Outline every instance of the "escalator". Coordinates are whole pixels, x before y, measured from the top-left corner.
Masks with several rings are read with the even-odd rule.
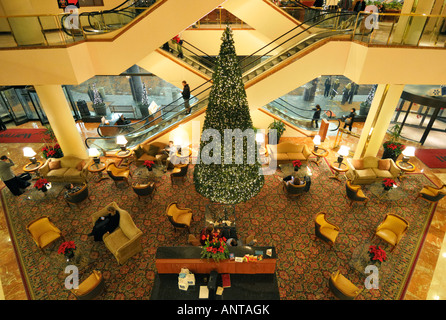
[[[175,125],[181,121],[186,121],[191,117],[185,115],[182,97],[168,105],[161,108],[159,115],[154,119],[147,117],[135,123],[121,126],[114,126],[118,131],[117,135],[102,137],[93,137],[87,138],[85,142],[88,147],[96,147],[104,151],[118,150],[118,146],[116,143],[116,136],[120,134],[124,135],[128,142],[128,147],[134,147],[148,139]],[[245,83],[264,72],[290,58],[308,46],[331,35],[346,32],[351,32],[355,20],[356,22],[356,14],[346,14],[342,13],[337,15],[322,19],[307,29],[326,23],[331,20],[347,17],[346,24],[343,24],[349,28],[334,28],[333,31],[325,31],[321,34],[314,34],[308,39],[293,44],[292,40],[296,38],[298,34],[289,38],[269,51],[262,55],[255,55],[259,52],[265,49],[268,45],[259,49],[251,55],[240,60],[241,66],[244,72],[242,76]],[[211,86],[210,79],[191,91],[193,98],[191,102],[191,112],[192,116],[206,108]],[[215,63],[213,58],[206,55],[205,57],[201,56],[201,65],[206,64],[207,70],[213,70]],[[267,56],[285,43],[291,43],[287,49],[274,56]],[[308,116],[304,116],[295,111],[291,111],[296,119],[301,118],[308,121]],[[278,37],[282,39],[285,35]],[[177,54],[177,52],[172,52],[172,54]]]
[[[301,108],[294,105],[287,101],[282,98],[278,98],[265,106],[264,109],[275,115],[279,117],[287,123],[304,130],[310,131],[314,131],[319,130],[312,127],[312,117],[315,110],[309,109]],[[335,131],[339,128],[340,122],[339,120],[334,118],[331,109],[321,109],[321,116],[320,120],[326,119],[329,123],[329,131]]]
[[[127,0],[119,5],[109,10],[99,11],[83,12],[78,15],[79,20],[79,25],[73,25],[70,20],[71,14],[62,15],[61,22],[62,30],[69,35],[72,36],[84,34],[91,35],[107,33],[118,29],[129,23],[148,8],[157,2],[157,0]]]

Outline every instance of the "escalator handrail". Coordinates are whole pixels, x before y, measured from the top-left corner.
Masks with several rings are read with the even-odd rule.
[[[87,137],[84,141],[88,149],[89,147],[90,149],[89,143],[88,145],[87,141],[96,140],[111,140],[111,139],[115,140],[118,135],[114,135],[116,136],[109,136],[103,137],[105,136],[95,137]],[[144,127],[146,127],[145,131],[146,130],[150,129],[153,125],[149,125],[160,118],[163,121],[167,121],[171,119],[162,119],[163,115],[160,115],[144,125],[137,129],[140,129]],[[147,133],[145,132],[134,132],[137,130],[133,130],[135,131],[125,133],[121,133],[120,135],[124,135],[126,137],[132,137],[136,136]],[[209,98],[209,96],[206,96],[199,100],[191,106],[190,107],[191,110],[201,102]],[[206,88],[208,89],[203,90],[203,92],[210,89],[211,88]],[[182,110],[178,112],[185,112]],[[101,146],[100,149],[104,150]]]
[[[308,111],[308,109],[303,109],[296,106],[295,106],[289,102],[280,97],[277,99],[273,101],[280,100],[292,107],[303,111]],[[333,112],[329,109],[321,109],[321,111],[330,112],[330,115],[327,117],[332,118],[333,116]]]
[[[301,31],[292,37],[288,39],[283,42],[262,55],[243,67],[244,68],[252,64],[256,61],[260,59],[281,46],[287,42],[298,36],[319,24],[327,20],[335,18],[338,18],[342,16],[350,16],[357,15],[356,13],[354,14],[346,13],[344,13],[327,18],[326,18],[312,25]],[[241,62],[252,56],[256,53],[268,46],[269,44],[266,45],[258,50],[253,54],[244,58],[239,62]],[[313,35],[310,36],[317,36],[317,34]],[[309,20],[313,20],[315,18],[313,18]],[[307,39],[305,39],[301,41],[305,41]],[[289,33],[290,31],[286,32]]]
[[[145,117],[136,122],[130,124],[118,125],[107,125],[107,127],[115,127],[119,129],[123,129],[135,126],[135,125],[147,120],[151,115],[149,115]],[[157,110],[157,112],[165,109],[172,106],[175,103],[184,98],[180,97],[167,105]],[[211,80],[208,80],[199,86],[190,91],[192,92],[191,93],[197,90],[207,83],[211,82]],[[196,96],[197,96],[205,92],[211,88],[210,86],[202,91],[196,94]],[[161,116],[158,117],[153,119],[148,123],[143,125],[143,126],[147,125],[156,120]],[[141,127],[137,128],[135,128],[131,131],[127,133],[132,133],[141,128]],[[197,103],[202,100],[199,100],[195,103]],[[176,108],[179,105],[175,105]],[[111,137],[115,137],[117,136],[113,136]],[[100,125],[98,128],[99,129]]]

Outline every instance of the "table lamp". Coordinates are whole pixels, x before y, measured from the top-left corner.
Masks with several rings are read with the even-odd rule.
[[[403,152],[402,151],[403,157],[403,162],[407,163],[409,160],[411,156],[412,158],[415,154],[415,147],[409,146],[408,147],[407,146]]]
[[[126,145],[128,141],[126,139],[123,135],[119,135],[118,137],[117,135],[116,143],[121,146],[121,149],[122,151],[126,151]]]
[[[337,161],[339,164],[339,166],[340,168],[344,157],[348,156],[350,148],[346,146],[341,146],[338,152],[339,156]]]
[[[320,146],[321,142],[321,138],[320,135],[315,135],[314,140],[313,138],[314,147],[314,151],[317,151],[319,146]]]
[[[89,157],[93,158],[95,164],[98,165],[100,162],[100,155],[99,151],[95,148],[90,148],[88,149]]]
[[[25,147],[24,149],[23,147],[24,156],[29,158],[30,162],[34,164],[36,163],[36,159],[35,157],[36,153],[33,149],[29,147]]]

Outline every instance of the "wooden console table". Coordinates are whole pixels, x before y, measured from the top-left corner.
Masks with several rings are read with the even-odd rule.
[[[241,246],[239,247],[229,247],[229,252],[234,253],[235,257],[244,257],[246,254],[255,255],[255,251],[263,251],[263,260],[255,262],[236,262],[233,260],[224,260],[217,263],[206,259],[201,259],[202,247],[158,247],[155,259],[155,264],[158,274],[179,274],[182,268],[188,268],[192,273],[207,274],[214,270],[219,273],[242,274],[275,274],[277,255],[274,247],[255,247]],[[266,249],[272,249],[272,253],[271,257],[266,255]]]

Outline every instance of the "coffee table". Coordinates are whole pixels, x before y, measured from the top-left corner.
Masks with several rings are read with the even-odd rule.
[[[390,251],[387,246],[372,242],[369,240],[365,240],[365,241],[356,246],[352,253],[351,259],[348,262],[349,267],[363,275],[364,279],[368,283],[367,278],[374,272],[373,276],[377,276],[378,283],[375,283],[381,290],[392,277],[395,271],[395,266],[394,255],[390,253]],[[384,262],[376,261],[372,261],[370,257],[368,252],[371,245],[376,245],[383,249],[386,253],[386,259]]]
[[[164,175],[163,168],[164,170],[164,166],[160,165],[152,165],[152,169],[153,170],[149,171],[146,166],[142,165],[143,166],[138,166],[132,173],[132,178],[133,180],[137,180],[137,182],[144,183],[148,183],[146,182],[152,181],[156,182],[160,177]]]
[[[396,187],[389,190],[385,190],[382,184],[382,182],[376,182],[366,187],[378,200],[379,201],[394,201],[399,200],[405,197],[405,194],[401,187]]]
[[[311,175],[309,172],[308,166],[306,162],[302,162],[302,166],[300,167],[298,171],[295,171],[292,163],[279,164],[278,166],[280,170],[276,172],[283,178],[292,175],[297,178],[302,178],[306,176]]]
[[[236,220],[235,205],[227,204],[221,204],[214,203],[206,205],[205,210],[205,227],[209,225],[209,224],[213,224],[215,228],[230,227],[236,228]]]

